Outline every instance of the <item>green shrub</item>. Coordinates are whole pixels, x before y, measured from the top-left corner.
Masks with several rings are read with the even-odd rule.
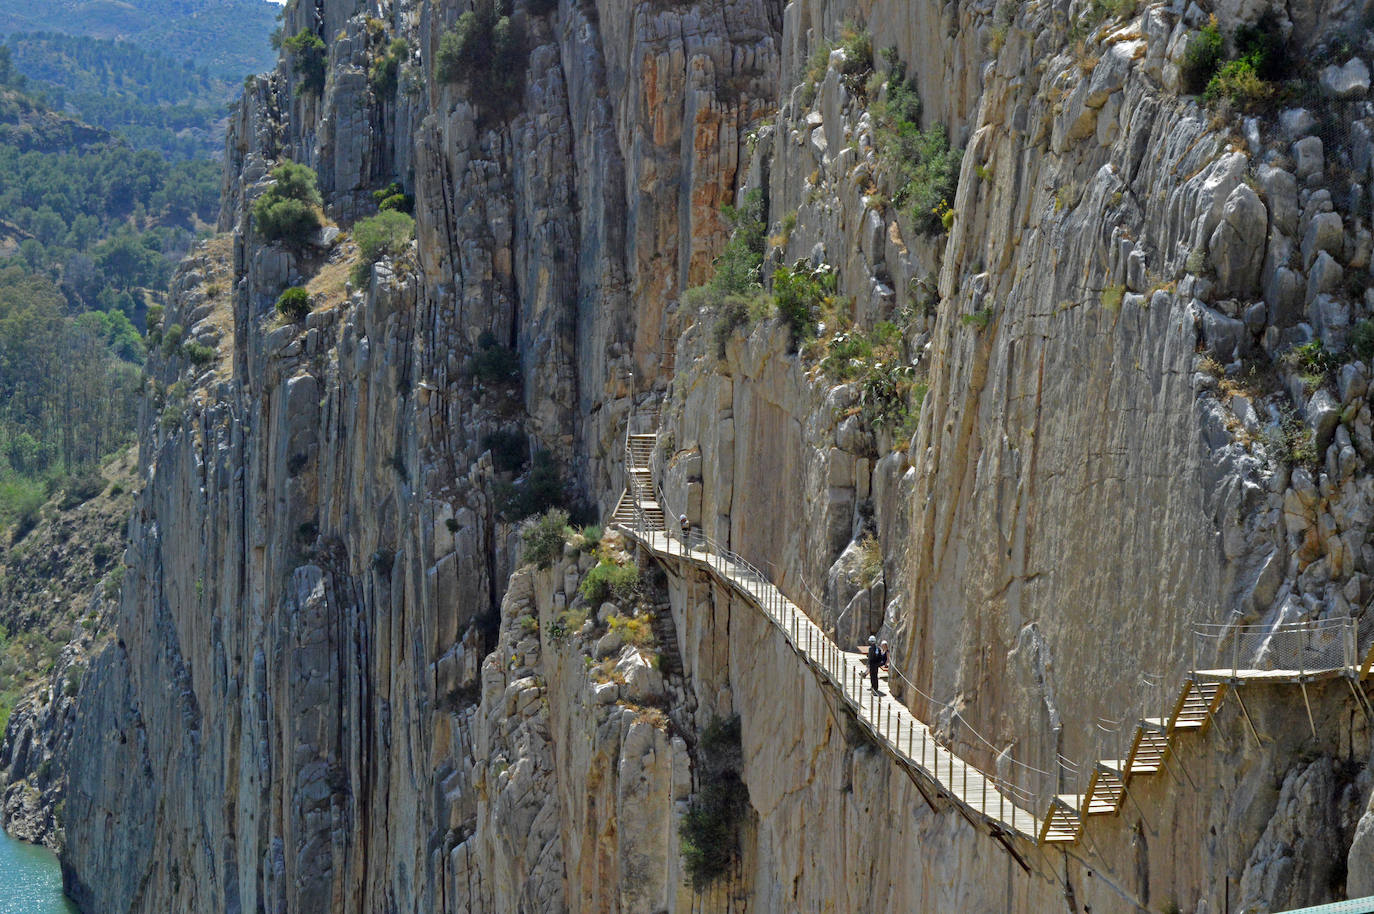
[[[845,51],[845,60],[839,71],[843,76],[848,77],[851,85],[860,85],[859,78],[871,71],[874,63],[872,42],[870,34],[851,23],[845,23],[841,29],[840,47]]]
[[[870,427],[900,432],[908,428],[919,407],[919,401],[913,402],[912,394],[916,386],[916,373],[913,366],[891,361],[876,363],[872,370],[861,379],[860,396],[861,414]]]
[[[1253,113],[1265,109],[1273,99],[1276,91],[1274,86],[1260,78],[1254,58],[1243,57],[1223,63],[1207,84],[1203,98],[1211,103],[1225,100],[1241,112]]]
[[[1271,460],[1293,466],[1304,466],[1315,470],[1319,462],[1315,439],[1312,432],[1292,408],[1283,408],[1277,422],[1264,430],[1259,438]]]
[[[1264,13],[1255,24],[1239,26],[1233,36],[1233,42],[1238,58],[1250,58],[1258,78],[1271,82],[1278,82],[1289,78],[1291,65],[1284,41],[1278,14],[1270,10]]]
[[[286,161],[274,168],[271,173],[276,182],[255,201],[252,208],[253,222],[259,233],[268,241],[283,242],[297,246],[303,245],[322,223],[319,208],[322,202],[315,171],[302,164]]]
[[[442,83],[466,83],[472,97],[484,114],[503,119],[514,113],[520,101],[528,58],[525,33],[520,23],[500,13],[496,0],[477,0],[475,7],[461,15],[453,27],[441,37],[436,57],[435,78]]]
[[[827,266],[809,269],[802,260],[790,267],[778,267],[773,274],[773,294],[778,314],[790,330],[793,349],[801,342],[814,337],[822,309],[834,296],[838,280],[833,269]]]
[[[716,309],[716,317],[712,327],[712,336],[718,359],[724,359],[729,341],[737,330],[767,316],[773,306],[772,299],[761,289],[750,295],[728,294],[714,301],[710,306]],[[689,307],[699,306],[702,300],[700,294],[691,294],[685,299]],[[693,293],[705,290],[704,286],[699,290],[688,290]]]
[[[594,524],[584,527],[579,533],[581,539],[580,548],[585,552],[594,552],[602,539],[604,532],[602,526]]]
[[[469,359],[469,369],[473,377],[485,384],[511,383],[520,376],[520,364],[518,356],[514,350],[499,344],[494,334],[485,330],[479,337],[477,349]]]
[[[481,447],[491,451],[494,468],[502,472],[516,472],[525,464],[528,454],[528,437],[521,429],[497,430],[484,435],[481,441]]]
[[[117,564],[105,578],[102,589],[104,598],[109,601],[116,599],[121,591],[126,569],[123,564]]]
[[[641,615],[627,616],[618,614],[610,615],[607,621],[609,630],[620,635],[624,642],[643,649],[653,649],[656,645],[656,639],[649,617]],[[629,569],[635,566],[624,566]]]
[[[176,351],[180,344],[184,335],[185,331],[184,327],[177,322],[168,326],[164,332],[162,342],[162,352],[164,356],[169,357]]]
[[[960,316],[960,321],[963,326],[970,327],[974,329],[978,332],[985,330],[991,323],[994,313],[991,308],[984,308],[977,311],[966,314]]]
[[[300,200],[277,200],[262,206],[255,204],[253,212],[255,225],[267,241],[282,241],[298,246],[303,245],[322,223],[317,209]]]
[[[534,563],[540,568],[547,568],[562,555],[562,551],[568,535],[568,513],[560,508],[551,508],[524,529],[521,534],[524,550],[523,559]]]
[[[820,364],[822,372],[835,381],[850,381],[862,376],[869,370],[874,354],[873,342],[865,335],[856,331],[839,332],[827,342],[826,353]]]
[[[361,256],[371,264],[386,256],[402,254],[415,235],[415,221],[409,214],[395,210],[388,210],[379,213],[375,216],[363,219],[356,223],[353,230],[353,236],[359,247]]]
[[[962,151],[951,148],[945,126],[937,123],[928,130],[920,129],[921,101],[914,82],[906,79],[903,70],[898,69],[894,79],[889,80],[886,98],[874,105],[877,153],[882,167],[892,184],[891,200],[897,205],[905,208],[916,230],[928,234],[936,234],[949,228],[953,221],[952,209],[957,187]]]
[[[749,810],[748,791],[739,774],[742,764],[742,749],[739,716],[727,719],[715,718],[703,732],[697,746],[698,789],[679,827],[684,864],[695,888],[701,890],[728,871],[740,855],[740,825]]]
[[[64,686],[63,693],[66,697],[75,697],[79,691],[82,679],[82,672],[78,669],[70,669],[67,674]]]
[[[385,210],[374,216],[360,220],[354,225],[353,236],[359,248],[360,261],[353,266],[353,280],[356,285],[364,285],[370,278],[372,267],[384,257],[393,257],[403,253],[414,236],[415,222],[411,216],[398,210]]]
[[[1281,361],[1301,378],[1310,391],[1322,386],[1339,366],[1340,360],[1335,354],[1327,350],[1321,340],[1316,339],[1293,347],[1283,354]]]
[[[1181,86],[1187,94],[1199,94],[1205,90],[1216,72],[1223,58],[1223,41],[1216,18],[1212,16],[1208,24],[1189,38],[1180,69]]]
[[[399,37],[392,40],[384,52],[373,60],[369,67],[369,84],[375,94],[380,97],[389,96],[394,92],[397,84],[397,76],[400,64],[409,54],[409,45],[405,39]]]
[[[326,76],[327,49],[323,41],[308,29],[303,29],[295,35],[283,41],[283,46],[293,57],[292,67],[294,72],[302,78],[296,89],[297,94],[310,94],[318,96],[324,91]]]
[[[59,509],[64,510],[70,510],[101,494],[106,487],[107,481],[97,472],[92,471],[81,474],[69,476],[63,486],[63,496],[59,503]]]
[[[604,559],[589,571],[579,587],[580,594],[593,604],[600,604],[613,596],[617,602],[626,603],[633,600],[638,590],[640,579],[638,567],[633,564],[621,565]]]
[[[414,196],[406,192],[404,187],[399,181],[392,181],[383,188],[373,191],[372,196],[381,211],[395,210],[406,213],[412,213],[414,205]]]
[[[722,215],[731,228],[729,237],[721,252],[714,261],[712,278],[703,286],[689,291],[685,297],[691,299],[698,308],[718,307],[727,296],[750,297],[762,289],[760,271],[765,251],[766,237],[765,206],[761,188],[755,188],[746,192],[739,207],[728,205],[722,207]]]
[[[718,358],[724,358],[728,341],[736,330],[768,312],[772,304],[762,290],[760,273],[766,242],[765,206],[761,189],[755,188],[745,193],[739,207],[728,205],[722,207],[722,214],[731,227],[731,233],[721,252],[714,261],[712,278],[704,285],[688,289],[683,296],[684,304],[697,311],[713,310],[717,312],[712,331]]]
[[[214,361],[218,355],[217,349],[212,346],[191,341],[183,345],[180,352],[189,362],[198,367],[203,367]]]
[[[276,303],[276,310],[284,319],[294,322],[298,322],[304,320],[311,310],[311,296],[305,288],[297,286],[288,288],[282,292]]]
[[[560,467],[548,450],[540,450],[534,454],[526,477],[514,483],[497,482],[496,489],[497,511],[507,521],[518,521],[555,507],[564,507],[567,503],[566,485]]]

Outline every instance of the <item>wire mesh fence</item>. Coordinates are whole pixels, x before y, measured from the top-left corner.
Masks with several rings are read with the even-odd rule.
[[[1321,674],[1353,670],[1358,666],[1356,622],[1351,616],[1306,621],[1268,624],[1194,624],[1192,634],[1192,669],[1202,675],[1225,676],[1232,679],[1283,678],[1301,679]]]

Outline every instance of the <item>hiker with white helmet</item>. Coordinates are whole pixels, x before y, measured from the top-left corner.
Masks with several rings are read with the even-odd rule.
[[[868,640],[866,657],[868,665],[872,691],[876,693],[880,693],[878,682],[879,670],[887,670],[889,660],[888,641],[883,641],[880,646],[876,636],[870,636]]]

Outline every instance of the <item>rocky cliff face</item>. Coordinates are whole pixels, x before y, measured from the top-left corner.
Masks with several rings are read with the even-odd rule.
[[[184,265],[167,318],[219,354],[206,364],[157,363],[140,443],[146,486],[133,513],[117,639],[91,666],[74,724],[64,866],[74,898],[96,911],[914,910],[1219,910],[1316,902],[1362,886],[1369,858],[1369,727],[1343,683],[1312,689],[1312,722],[1280,692],[1255,690],[1249,721],[1231,704],[1168,776],[1141,788],[1139,807],[1095,824],[1072,854],[1024,849],[1019,857],[919,792],[836,711],[759,616],[691,576],[654,577],[641,599],[657,648],[619,644],[618,610],[577,595],[591,562],[571,548],[550,570],[523,570],[491,436],[519,429],[560,463],[577,497],[608,511],[622,487],[621,438],[632,403],[659,403],[667,506],[761,566],[845,643],[879,628],[895,640],[897,668],[945,710],[933,724],[986,766],[1090,757],[1094,720],[1129,715],[1141,673],[1178,680],[1193,620],[1283,621],[1364,612],[1373,571],[1368,301],[1369,47],[1332,40],[1355,10],[1294,10],[1289,45],[1317,60],[1311,96],[1262,121],[1207,108],[1179,91],[1190,40],[1208,25],[1198,7],[948,6],[894,1],[514,4],[530,55],[515,114],[505,119],[433,74],[442,36],[466,7],[455,2],[300,0],[287,6],[285,31],[313,30],[329,47],[323,94],[302,91],[290,60],[250,84],[231,126],[221,234]],[[902,369],[926,391],[910,426],[870,422],[871,386],[824,368],[835,326],[799,349],[784,322],[764,314],[733,332],[682,294],[707,280],[729,229],[720,206],[761,190],[771,267],[805,259],[834,268],[836,324],[895,324]],[[247,213],[285,157],[317,168],[329,218],[347,230],[391,179],[415,193],[414,253],[376,264],[363,288],[346,281],[353,243],[329,230],[300,251],[263,243]],[[926,126],[942,122],[964,154],[948,223],[933,235],[884,193],[881,110],[898,74],[831,46],[850,22],[915,78]],[[685,881],[677,820],[702,777],[701,736],[712,720],[738,714],[749,809],[732,869],[700,892]],[[408,40],[394,87],[380,94],[368,71],[393,36]],[[271,307],[287,284],[311,290],[315,309],[302,323],[281,323]],[[496,344],[517,354],[518,381],[484,379],[473,361]],[[1224,33],[1265,10],[1217,7]]]
[[[6,698],[0,704],[0,718],[7,719],[0,741],[0,823],[12,836],[60,850],[64,843],[65,778],[80,686],[91,657],[108,643],[121,582],[124,523],[131,503],[136,454],[131,449],[109,460],[96,475],[67,485],[31,521],[17,526],[0,565],[0,677]]]

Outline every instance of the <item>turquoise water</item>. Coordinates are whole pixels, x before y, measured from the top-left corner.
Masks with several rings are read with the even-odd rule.
[[[77,914],[77,909],[63,895],[60,869],[56,856],[46,849],[15,840],[0,830],[0,914]]]

